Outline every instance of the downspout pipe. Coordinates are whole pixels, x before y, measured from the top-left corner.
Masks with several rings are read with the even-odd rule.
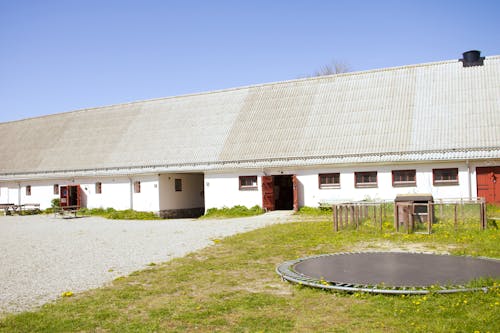
[[[469,160],[466,160],[467,171],[468,179],[468,192],[469,200],[472,200],[472,192],[471,179],[472,179],[471,175],[471,171],[470,164]]]
[[[21,203],[21,184],[20,182],[16,183],[18,184],[18,204],[20,207]]]
[[[132,177],[129,176],[128,178],[129,180],[129,186],[130,200],[129,205],[130,203],[130,208],[132,211],[134,206],[133,197],[133,181]]]

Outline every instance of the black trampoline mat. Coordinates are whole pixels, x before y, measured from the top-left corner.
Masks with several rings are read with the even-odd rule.
[[[432,254],[387,252],[381,253],[349,253],[318,256],[304,259],[293,266],[294,272],[317,279],[323,279],[328,282],[341,284],[370,285],[381,285],[396,287],[411,287],[439,285],[443,286],[464,284],[478,278],[500,278],[500,261],[491,259]]]

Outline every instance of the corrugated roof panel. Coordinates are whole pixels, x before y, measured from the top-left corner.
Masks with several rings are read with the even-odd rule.
[[[483,66],[463,68],[460,62],[452,61],[274,83],[215,92],[110,106],[0,124],[0,141],[9,148],[2,151],[0,161],[0,175],[15,172],[48,172],[56,170],[76,170],[110,168],[134,168],[146,165],[171,169],[180,164],[184,169],[198,165],[241,165],[259,160],[259,165],[289,164],[303,157],[310,163],[316,159],[338,163],[342,161],[389,161],[395,152],[417,161],[423,158],[456,158],[444,152],[500,146],[500,57],[486,57]],[[423,152],[436,151],[435,155]],[[347,158],[341,156],[361,156]]]

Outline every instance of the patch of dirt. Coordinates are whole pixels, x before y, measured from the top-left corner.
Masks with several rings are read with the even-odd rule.
[[[284,295],[288,296],[293,294],[292,286],[288,283],[283,283],[277,275],[276,279],[260,279],[248,281],[241,281],[241,283],[233,286],[228,289],[231,291],[242,291],[250,293],[264,293],[283,296]]]
[[[366,251],[379,252],[383,251],[392,252],[418,252],[429,253],[446,254],[450,254],[450,251],[454,249],[455,247],[451,245],[436,244],[420,243],[395,243],[388,241],[375,241],[371,242],[362,242],[358,243],[348,250],[350,251],[359,252]]]

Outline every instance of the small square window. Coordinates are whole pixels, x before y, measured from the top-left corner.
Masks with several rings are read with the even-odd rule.
[[[181,192],[182,190],[182,179],[175,179],[175,191],[177,192]]]
[[[433,169],[433,185],[457,185],[459,184],[458,173],[458,168],[447,168],[445,169]]]
[[[102,192],[102,183],[100,182],[96,182],[95,185],[95,193],[97,194],[101,194]]]
[[[141,191],[141,185],[140,181],[135,181],[134,184],[134,193],[140,193]]]
[[[31,185],[27,185],[26,188],[26,196],[31,196]]]
[[[257,190],[257,176],[240,176],[239,179],[239,190]]]
[[[53,187],[53,194],[55,195],[59,195],[59,186],[58,184],[54,184]]]
[[[319,188],[322,189],[340,188],[340,173],[330,173],[326,174],[319,174]]]
[[[392,173],[392,177],[393,187],[412,187],[416,186],[416,170],[393,170]]]
[[[362,188],[378,187],[377,186],[377,172],[375,171],[373,172],[355,172],[355,187]]]

